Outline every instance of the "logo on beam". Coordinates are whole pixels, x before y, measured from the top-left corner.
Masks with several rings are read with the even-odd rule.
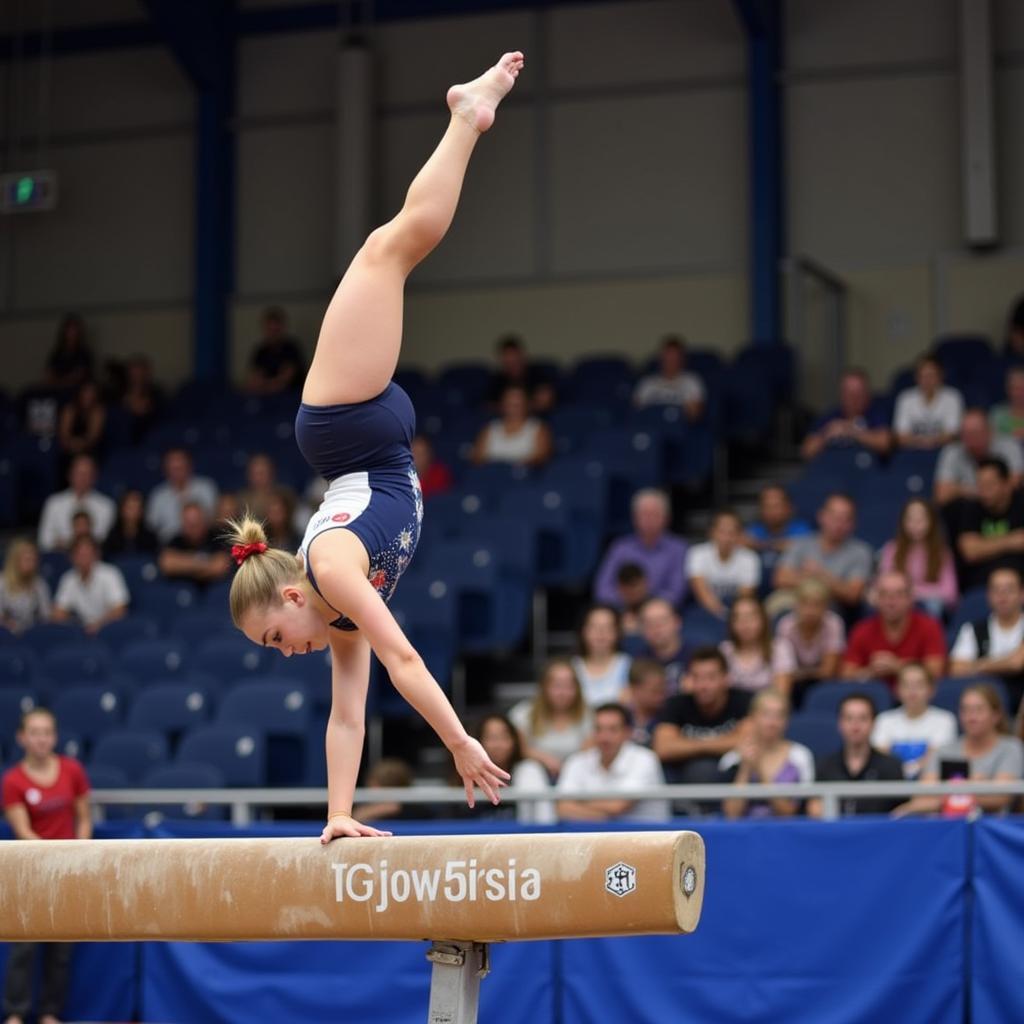
[[[606,869],[605,875],[606,881],[605,887],[608,892],[620,898],[632,893],[636,888],[636,868],[621,861]]]

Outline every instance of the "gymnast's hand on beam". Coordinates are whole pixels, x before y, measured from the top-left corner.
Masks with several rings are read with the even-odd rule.
[[[499,789],[510,781],[511,776],[492,762],[479,742],[467,736],[451,749],[456,769],[464,783],[468,804],[471,809],[475,806],[474,786],[478,786],[495,806],[499,803]]]
[[[340,813],[330,816],[321,834],[321,843],[325,845],[335,838],[346,837],[386,837],[394,834],[389,831],[382,831],[361,823],[349,815]]]

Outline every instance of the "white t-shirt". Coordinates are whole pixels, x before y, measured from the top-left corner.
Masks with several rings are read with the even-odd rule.
[[[1005,629],[999,625],[994,615],[988,616],[989,642],[988,657],[998,658],[1017,650],[1024,642],[1024,613],[1011,628]],[[950,657],[951,661],[971,662],[979,659],[977,640],[972,623],[967,623],[962,625],[957,635]]]
[[[69,570],[61,576],[54,601],[56,607],[73,614],[85,625],[90,625],[100,620],[115,608],[128,604],[130,599],[129,592],[120,569],[106,563],[98,562],[94,566],[87,581],[75,569]]]
[[[590,735],[593,721],[588,707],[579,722],[562,729],[549,729],[541,733],[534,734],[531,729],[530,716],[533,700],[526,698],[515,705],[508,711],[508,718],[519,731],[530,747],[563,761],[570,755],[580,750]]]
[[[596,707],[604,703],[617,701],[627,684],[632,659],[627,654],[615,653],[606,672],[600,676],[590,675],[583,660],[579,655],[572,658],[571,663],[583,690],[584,699],[590,707]]]
[[[38,535],[38,544],[41,551],[52,551],[68,548],[72,537],[72,516],[79,511],[86,511],[90,517],[93,537],[101,544],[106,538],[116,518],[116,504],[111,498],[94,490],[80,497],[68,489],[52,495],[45,500],[41,514]]]
[[[914,387],[900,393],[895,404],[894,427],[897,434],[907,434],[922,437],[932,437],[956,434],[959,430],[963,413],[963,400],[959,391],[950,387],[941,387],[929,404],[920,388]]]
[[[726,599],[734,597],[741,588],[757,588],[761,579],[761,562],[757,555],[747,548],[736,547],[727,560],[722,560],[715,544],[709,541],[695,545],[688,550],[686,565],[687,578],[700,577],[712,588],[719,598]]]
[[[182,491],[177,491],[167,482],[158,485],[151,491],[147,501],[145,517],[146,522],[157,535],[161,542],[165,543],[180,533],[182,521],[182,509],[185,504],[195,502],[201,505],[209,515],[213,516],[218,496],[218,489],[213,481],[205,477],[192,476]]]
[[[526,420],[520,429],[513,433],[508,432],[501,420],[493,420],[487,428],[483,446],[483,456],[486,461],[519,464],[526,463],[534,455],[541,426],[541,421],[531,418]]]
[[[525,759],[517,764],[512,770],[511,786],[515,788],[531,792],[551,792],[552,788],[546,771],[540,763],[531,759]],[[557,823],[557,810],[554,802],[550,800],[532,802],[517,802],[517,820],[520,824],[543,825]]]
[[[958,732],[956,716],[948,710],[930,706],[917,718],[909,718],[902,707],[881,712],[876,718],[871,737],[871,744],[878,749],[889,752],[903,762],[905,776],[915,779],[920,772],[923,758],[927,752],[955,742]]]
[[[652,751],[627,740],[607,770],[602,766],[599,751],[593,748],[572,755],[564,764],[556,788],[559,793],[580,792],[594,792],[602,790],[625,790],[655,786],[664,784],[664,777],[660,761]],[[669,801],[661,799],[636,801],[618,820],[664,821],[670,817]]]
[[[634,394],[634,401],[637,406],[642,407],[665,405],[670,406],[685,406],[697,402],[703,402],[705,398],[705,390],[702,380],[695,373],[684,372],[670,379],[658,374],[645,376],[638,382]]]

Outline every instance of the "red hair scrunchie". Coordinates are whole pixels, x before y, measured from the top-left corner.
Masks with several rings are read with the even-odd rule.
[[[261,542],[246,544],[237,544],[232,546],[231,553],[236,562],[237,566],[241,566],[248,557],[255,553],[265,553],[268,549],[268,544]]]

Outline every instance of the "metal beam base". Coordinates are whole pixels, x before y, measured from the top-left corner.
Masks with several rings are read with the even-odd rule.
[[[477,1024],[480,981],[490,972],[489,947],[483,943],[451,941],[434,941],[425,957],[433,964],[431,982],[428,1024]]]

